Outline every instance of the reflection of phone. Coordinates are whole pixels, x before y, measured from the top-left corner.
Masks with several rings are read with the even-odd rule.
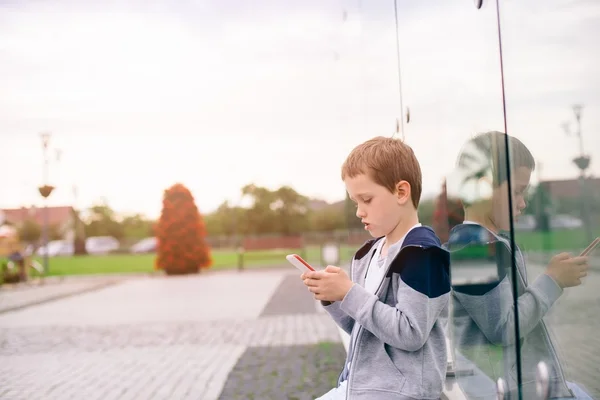
[[[600,236],[593,241],[588,246],[580,255],[581,256],[586,256],[592,253],[595,248],[599,245],[600,245]]]
[[[293,265],[302,272],[315,271],[315,269],[298,255],[296,254],[291,254],[286,256],[286,259]]]

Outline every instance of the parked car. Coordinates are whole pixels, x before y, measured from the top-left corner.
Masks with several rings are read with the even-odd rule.
[[[88,237],[86,240],[85,245],[87,253],[96,255],[99,254],[107,254],[118,250],[120,246],[119,242],[116,238],[109,236],[97,236],[95,237]]]
[[[48,242],[47,246],[42,246],[38,248],[36,253],[40,256],[44,256],[47,253],[49,257],[62,256],[71,256],[74,254],[74,250],[73,243],[69,241],[63,240],[54,240]]]
[[[579,228],[583,226],[583,221],[579,218],[570,215],[564,214],[560,214],[552,217],[550,222],[551,228],[556,229],[572,229]]]
[[[130,252],[135,254],[152,253],[156,251],[157,241],[156,237],[150,237],[141,240],[135,244],[130,248]]]

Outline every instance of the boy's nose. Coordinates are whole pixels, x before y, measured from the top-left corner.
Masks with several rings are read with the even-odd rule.
[[[356,215],[357,217],[362,219],[363,218],[367,215],[359,208],[357,208]]]

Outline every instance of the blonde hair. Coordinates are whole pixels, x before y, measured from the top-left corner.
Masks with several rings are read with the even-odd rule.
[[[411,190],[411,200],[416,209],[419,204],[422,188],[422,177],[420,165],[411,147],[398,139],[380,136],[369,140],[355,147],[348,156],[343,164],[341,174],[342,180],[362,174],[367,174],[376,183],[388,189],[391,193],[395,193],[397,184],[401,181],[405,181],[409,183]]]

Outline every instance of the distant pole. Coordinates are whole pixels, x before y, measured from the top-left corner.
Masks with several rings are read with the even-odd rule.
[[[586,184],[586,171],[590,164],[590,156],[585,155],[582,133],[581,124],[583,105],[579,104],[572,105],[572,108],[576,122],[576,128],[575,135],[578,139],[579,155],[573,159],[574,164],[577,166],[580,172],[579,176],[581,199],[581,217],[585,229],[587,242],[591,242],[593,239],[592,224],[590,220],[590,216]],[[563,127],[568,135],[571,134],[568,122],[563,124]]]
[[[43,267],[44,275],[48,274],[49,267],[48,244],[49,216],[47,200],[54,189],[55,188],[48,183],[49,173],[49,167],[48,150],[51,133],[47,132],[40,133],[40,136],[42,141],[44,162],[43,165],[43,184],[38,188],[39,192],[44,199],[44,204],[43,211],[44,209],[43,224],[43,246],[44,250],[43,259]]]
[[[244,194],[242,193],[235,203],[232,210],[233,212],[234,238],[234,243],[236,251],[237,257],[237,267],[238,271],[242,271],[244,268],[244,256],[243,241],[240,234],[240,219],[238,214],[241,208],[243,199],[244,199]]]
[[[536,226],[542,233],[542,247],[544,252],[551,250],[552,246],[551,241],[551,236],[548,232],[551,230],[550,215],[550,211],[548,208],[548,204],[549,198],[545,188],[544,188],[542,176],[542,171],[543,165],[541,161],[537,161],[536,165],[538,185],[537,194],[537,210],[536,215],[537,217]]]

